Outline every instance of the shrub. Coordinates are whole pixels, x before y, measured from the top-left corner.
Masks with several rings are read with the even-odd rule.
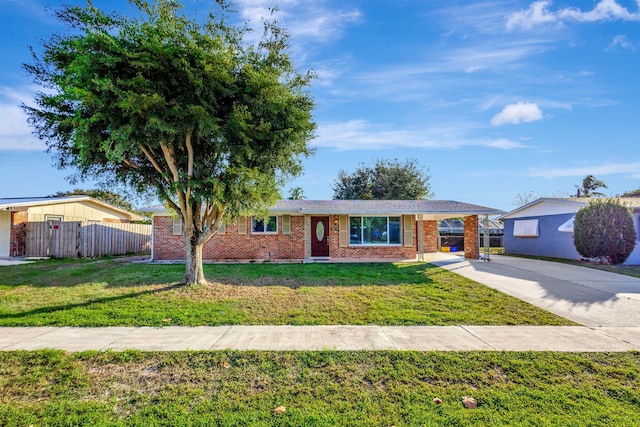
[[[628,257],[634,249],[636,238],[632,217],[628,209],[617,200],[595,200],[576,213],[574,228],[574,243],[577,250],[582,256],[589,258],[605,258],[612,264],[622,264]]]

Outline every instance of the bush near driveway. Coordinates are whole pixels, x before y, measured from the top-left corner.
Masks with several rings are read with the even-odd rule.
[[[576,213],[574,225],[574,241],[576,249],[581,255],[587,258],[605,258],[612,264],[616,265],[624,263],[634,249],[636,242],[636,233],[630,211],[618,201],[612,199],[606,200],[595,199]]]

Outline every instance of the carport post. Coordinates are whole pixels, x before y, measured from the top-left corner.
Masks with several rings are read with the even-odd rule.
[[[490,246],[489,223],[489,216],[485,214],[483,218],[483,240],[484,254],[484,258],[483,256],[484,261],[490,261]]]

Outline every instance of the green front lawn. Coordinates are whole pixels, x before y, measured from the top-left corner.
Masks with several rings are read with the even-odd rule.
[[[207,285],[186,287],[179,284],[184,275],[184,265],[163,265],[128,262],[122,259],[92,261],[50,260],[27,265],[0,268],[0,326],[129,326],[261,324],[281,325],[362,324],[395,325],[573,325],[569,321],[433,265],[421,263],[403,264],[380,263],[362,264],[249,264],[205,265],[205,275],[211,283]]]
[[[72,425],[113,426],[347,426],[629,426],[640,423],[640,354],[635,352],[603,354],[470,352],[421,353],[413,352],[259,352],[97,353],[93,352],[70,354],[56,351],[0,353],[0,426],[68,426]],[[460,400],[469,394],[479,402],[477,409],[465,409]],[[285,408],[281,414],[273,411],[280,406]],[[433,398],[441,398],[442,404],[434,403]]]

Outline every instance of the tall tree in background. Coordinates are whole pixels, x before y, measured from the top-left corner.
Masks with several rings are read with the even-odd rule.
[[[289,195],[288,199],[291,200],[303,200],[305,199],[304,190],[300,187],[294,187],[289,190]]]
[[[620,197],[640,198],[640,187],[639,189],[628,191],[622,194]]]
[[[230,13],[224,1],[202,23],[185,17],[177,0],[161,0],[151,3],[141,0],[131,0],[136,17],[104,13],[89,3],[85,8],[67,6],[57,12],[57,17],[70,28],[69,34],[58,34],[44,42],[42,54],[33,53],[33,63],[24,66],[43,89],[36,97],[36,107],[23,106],[36,135],[47,143],[48,151],[56,156],[60,167],[73,167],[85,176],[107,177],[141,192],[150,190],[182,219],[186,254],[186,283],[205,283],[202,265],[202,247],[216,232],[223,220],[231,220],[241,214],[264,210],[279,198],[279,187],[302,170],[301,157],[311,153],[307,143],[313,136],[315,127],[311,115],[313,102],[306,90],[314,76],[296,71],[290,59],[287,34],[273,22],[265,22],[263,38],[253,46],[244,40],[246,30],[227,25]]]
[[[532,202],[541,198],[566,198],[570,197],[569,193],[565,192],[559,191],[549,194],[543,194],[530,190],[529,192],[517,193],[514,198],[514,204],[519,207],[526,205]]]
[[[606,195],[604,193],[596,191],[601,188],[608,188],[605,182],[601,180],[596,179],[593,175],[589,174],[583,180],[581,186],[577,185],[575,186],[577,190],[576,197],[603,197]]]
[[[386,160],[380,159],[372,166],[360,165],[352,174],[347,174],[344,170],[340,171],[332,187],[334,191],[333,199],[359,200],[407,200],[428,199],[433,197],[429,180],[428,170],[421,166],[416,159],[407,159],[403,164],[397,160]]]

